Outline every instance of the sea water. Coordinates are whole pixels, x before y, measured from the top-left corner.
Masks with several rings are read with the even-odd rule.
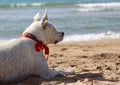
[[[40,12],[40,16],[42,16],[44,12],[44,9],[47,8],[48,10],[48,15],[50,24],[51,23],[55,26],[58,31],[62,31],[65,32],[65,37],[63,41],[63,42],[82,41],[109,39],[120,39],[120,0],[0,0],[0,40],[3,41],[4,41],[20,37],[23,31],[33,22],[33,18],[36,13],[39,12]]]

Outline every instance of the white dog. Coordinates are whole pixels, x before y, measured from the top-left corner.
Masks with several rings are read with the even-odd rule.
[[[49,48],[46,46],[51,43],[54,44],[55,44],[63,39],[64,33],[62,32],[57,32],[55,28],[52,24],[48,23],[48,19],[47,12],[46,10],[45,13],[41,19],[38,12],[36,15],[35,15],[33,23],[23,32],[22,37],[17,39],[11,40],[7,42],[0,44],[0,82],[13,82],[17,80],[21,80],[30,75],[35,75],[46,79],[50,79],[60,74],[60,75],[64,75],[73,73],[73,71],[54,70],[50,70],[46,61],[46,59],[43,54],[42,50],[45,50],[45,53],[48,54],[49,54]]]

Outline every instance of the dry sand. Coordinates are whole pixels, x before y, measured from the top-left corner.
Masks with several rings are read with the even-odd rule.
[[[15,84],[8,84],[11,85],[120,85],[120,40],[104,40],[100,41],[92,41],[80,42],[64,43],[60,43],[56,45],[50,45],[50,56],[48,62],[50,68],[53,69],[63,69],[68,70],[66,69],[71,69],[75,70],[75,74],[66,76],[58,76],[55,78],[50,80],[46,80],[36,77],[30,77],[23,81]]]

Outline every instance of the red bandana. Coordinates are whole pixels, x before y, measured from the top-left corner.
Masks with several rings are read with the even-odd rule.
[[[41,51],[41,50],[45,49],[45,53],[47,56],[46,55],[46,60],[48,60],[49,53],[49,49],[43,42],[38,40],[35,36],[29,33],[27,33],[23,35],[22,38],[29,38],[37,42],[35,45],[35,48],[37,52]]]

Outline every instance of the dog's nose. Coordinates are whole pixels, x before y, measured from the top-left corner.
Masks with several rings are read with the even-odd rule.
[[[60,32],[62,33],[63,36],[64,34],[64,32]]]

